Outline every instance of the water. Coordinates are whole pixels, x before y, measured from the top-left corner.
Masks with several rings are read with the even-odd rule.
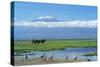
[[[96,39],[97,29],[95,28],[73,28],[63,27],[59,27],[55,28],[54,26],[54,28],[40,27],[23,27],[17,26],[19,27],[15,26],[14,29],[14,39],[17,40],[32,40],[33,38],[46,39],[56,39],[54,38],[59,39]]]
[[[45,51],[32,51],[28,53],[27,52],[28,56],[30,59],[33,58],[38,58],[43,55],[44,52],[45,54],[48,58],[52,56],[56,59],[65,59],[66,56],[68,56],[68,60],[72,60],[73,58],[78,57],[77,61],[78,60],[85,60],[90,59],[91,60],[95,60],[98,58],[95,56],[84,56],[82,55],[89,53],[98,51],[95,49],[97,48],[67,48],[63,50],[59,50]],[[25,58],[25,54],[27,53],[22,53],[22,55],[18,56],[15,57],[19,58]]]

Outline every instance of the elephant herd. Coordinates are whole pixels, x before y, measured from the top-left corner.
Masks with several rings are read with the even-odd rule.
[[[45,43],[46,40],[44,39],[39,40],[41,39],[34,39],[33,38],[32,43],[36,44]]]

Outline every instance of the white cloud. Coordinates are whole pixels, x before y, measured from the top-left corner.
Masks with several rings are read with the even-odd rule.
[[[41,17],[37,17],[37,19],[41,19],[48,18],[54,18],[51,16],[39,16]]]
[[[57,22],[24,22],[26,21],[22,22],[16,22],[15,21],[14,26],[24,26],[31,27],[29,26],[34,27],[51,27],[49,28],[56,27],[76,27],[89,28],[96,28],[97,26],[97,20],[84,21],[74,20],[76,21],[71,21]]]

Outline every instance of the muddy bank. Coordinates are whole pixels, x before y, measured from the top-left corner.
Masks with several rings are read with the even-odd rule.
[[[53,63],[51,64],[60,63],[65,63],[78,62],[83,62],[88,60],[67,60],[55,59],[51,60],[47,59],[48,60],[43,60],[39,58],[35,58],[33,59],[26,59],[28,60],[22,59],[15,59],[15,64],[16,66],[23,65],[31,65],[44,64],[50,64]]]

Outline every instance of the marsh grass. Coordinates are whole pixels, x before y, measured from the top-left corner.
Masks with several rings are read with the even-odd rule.
[[[22,41],[24,40],[20,41],[22,40],[18,41],[16,41],[18,40],[14,41],[14,48],[15,52],[29,52],[30,50],[37,51],[43,51],[56,50],[62,50],[66,48],[83,48],[88,47],[86,48],[92,47],[96,47],[97,46],[97,42],[92,40],[47,40],[45,43],[35,44],[30,41]]]
[[[89,53],[82,56],[97,56],[97,52],[91,52],[93,53]]]

